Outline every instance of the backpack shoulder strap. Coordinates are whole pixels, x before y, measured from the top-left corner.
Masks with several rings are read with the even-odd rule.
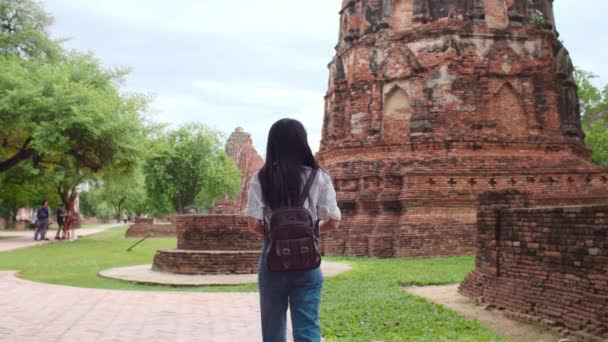
[[[309,176],[307,181],[301,194],[298,200],[297,207],[303,207],[307,197],[309,196],[309,193],[318,172],[318,168],[314,168]]]

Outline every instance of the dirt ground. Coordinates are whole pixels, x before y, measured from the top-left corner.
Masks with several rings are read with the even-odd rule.
[[[542,327],[513,320],[506,317],[499,311],[495,310],[486,310],[468,298],[458,293],[458,285],[448,285],[446,286],[434,286],[416,287],[416,286],[405,288],[406,291],[414,295],[422,297],[451,309],[466,317],[476,320],[481,324],[490,328],[504,336],[516,342],[524,341],[529,342],[558,342],[564,339],[552,331]]]

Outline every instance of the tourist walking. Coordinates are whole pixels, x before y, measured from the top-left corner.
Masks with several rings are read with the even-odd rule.
[[[37,227],[35,233],[34,240],[38,240],[38,236],[40,236],[40,240],[50,240],[45,236],[49,226],[49,221],[50,213],[48,207],[48,202],[43,200],[42,205],[36,212],[37,220]]]
[[[323,276],[320,268],[319,231],[325,232],[337,229],[341,216],[336,199],[336,194],[329,175],[326,171],[319,169],[308,143],[306,131],[300,122],[292,119],[282,119],[271,127],[268,138],[265,166],[251,179],[247,211],[249,229],[264,237],[259,266],[258,279],[260,299],[263,342],[286,342],[286,311],[290,308],[294,341],[299,342],[320,342],[321,336],[319,313]],[[294,236],[296,231],[305,234],[298,238]],[[299,221],[299,226],[292,223],[294,219]]]
[[[64,221],[66,217],[66,212],[63,206],[57,209],[56,217],[58,228],[55,237],[56,240],[65,238],[65,232],[63,232],[63,236],[60,236],[64,228]]]

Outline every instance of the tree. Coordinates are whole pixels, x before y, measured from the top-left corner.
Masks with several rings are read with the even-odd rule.
[[[59,57],[61,49],[58,42],[52,40],[48,33],[48,28],[53,22],[53,18],[37,3],[31,0],[0,0],[0,54],[5,55],[13,55],[25,58],[34,58],[53,59]]]
[[[586,134],[586,142],[593,154],[593,161],[598,164],[608,165],[608,86],[607,84],[601,92],[591,81],[598,76],[590,72],[577,68],[575,74],[581,105],[581,113],[583,117],[583,128]]]
[[[27,60],[19,60],[12,57],[0,57],[0,115],[1,119],[0,136],[3,142],[0,148],[0,155],[9,156],[0,162],[0,172],[6,171],[20,162],[32,158],[35,165],[44,162],[52,162],[57,158],[65,157],[84,167],[96,172],[111,164],[113,158],[119,155],[130,158],[133,151],[131,142],[141,136],[139,111],[145,108],[146,100],[139,96],[129,96],[121,94],[118,86],[126,72],[122,70],[104,70],[92,56],[72,52],[67,55],[64,62],[51,64]]]
[[[146,187],[148,195],[153,202],[158,214],[166,214],[172,212],[184,213],[185,208],[192,205],[196,205],[207,209],[212,207],[215,201],[229,194],[234,195],[240,184],[240,172],[232,160],[226,155],[221,142],[219,133],[202,125],[191,124],[158,136],[158,150],[147,161],[144,167]]]
[[[44,179],[45,189],[52,189],[67,208],[72,208],[81,184],[97,180],[110,171],[116,175],[129,175],[140,165],[144,155],[144,142],[147,135],[142,115],[147,108],[148,98],[137,94],[128,94],[121,91],[120,86],[128,70],[120,69],[106,69],[91,55],[65,50],[58,41],[53,41],[47,33],[53,19],[38,3],[31,0],[0,0],[0,182],[4,190],[4,203],[22,203],[19,187],[13,187],[11,191],[6,190],[10,186],[28,186]],[[28,176],[21,184],[7,182],[23,170],[28,170]]]
[[[590,128],[586,131],[586,141],[588,145],[591,149],[593,154],[593,161],[597,164],[604,165],[608,165],[608,121],[605,117],[591,124]]]
[[[148,204],[144,178],[142,169],[139,168],[131,174],[109,172],[87,194],[87,199],[92,208],[92,212],[105,214],[109,209],[111,216],[118,220],[125,214],[141,215],[148,212]]]
[[[40,63],[35,60],[26,60],[0,56],[0,114],[2,125],[0,129],[1,146],[0,151],[0,172],[4,172],[26,160],[31,160],[34,167],[40,167],[55,173],[59,192],[66,206],[70,208],[77,194],[77,186],[87,179],[99,177],[109,167],[127,172],[141,159],[145,134],[141,113],[146,109],[147,99],[141,96],[121,93],[119,86],[127,71],[121,70],[107,70],[101,67],[99,62],[90,55],[71,52],[59,63]]]
[[[576,68],[575,73],[575,79],[577,84],[581,107],[581,114],[584,128],[589,129],[592,123],[598,119],[598,115],[606,115],[608,112],[608,86],[607,84],[601,92],[592,82],[592,80],[597,78],[598,76],[591,72]]]

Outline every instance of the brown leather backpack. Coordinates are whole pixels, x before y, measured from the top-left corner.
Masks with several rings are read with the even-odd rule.
[[[303,207],[319,169],[313,169],[295,206],[273,210],[269,221],[265,226],[265,232],[269,245],[265,255],[267,265],[270,271],[275,272],[304,271],[318,268],[321,263],[321,256],[319,244],[319,229],[318,220],[312,216],[311,212]]]

